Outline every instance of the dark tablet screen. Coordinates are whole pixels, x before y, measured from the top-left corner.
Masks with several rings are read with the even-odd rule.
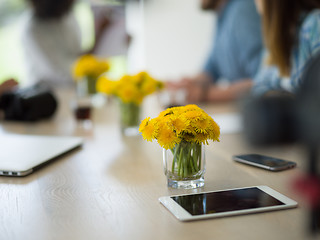
[[[214,192],[180,196],[170,197],[192,215],[200,215],[226,212],[259,208],[264,207],[277,206],[285,204],[273,197],[256,187],[251,187],[253,188],[237,189]]]

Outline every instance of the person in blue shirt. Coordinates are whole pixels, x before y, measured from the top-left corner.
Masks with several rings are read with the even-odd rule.
[[[320,1],[316,0],[256,0],[257,7],[262,17],[264,39],[266,46],[266,50],[261,68],[255,79],[254,85],[252,89],[253,94],[259,96],[276,92],[285,92],[294,93],[299,89],[305,69],[309,62],[320,53]]]
[[[213,40],[213,45],[203,70],[197,75],[193,77],[184,78],[177,82],[171,82],[167,84],[170,89],[185,88],[187,92],[187,101],[193,103],[204,101],[208,101],[212,102],[233,100],[250,91],[252,84],[252,80],[256,74],[260,64],[263,47],[260,17],[257,11],[253,0],[202,0],[202,9],[207,10],[214,10],[217,14],[217,22],[215,36]]]

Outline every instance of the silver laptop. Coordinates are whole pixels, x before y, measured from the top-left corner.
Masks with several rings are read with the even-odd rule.
[[[64,154],[81,146],[84,141],[80,138],[76,137],[54,136],[41,136],[29,135],[7,134],[0,134],[0,175],[7,176],[24,176],[30,174],[39,166]]]

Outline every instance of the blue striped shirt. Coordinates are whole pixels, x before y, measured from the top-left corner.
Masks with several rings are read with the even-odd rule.
[[[306,67],[310,60],[318,54],[320,53],[320,9],[316,9],[309,13],[303,20],[299,30],[298,39],[298,44],[293,48],[291,56],[291,67],[290,78],[281,77],[279,70],[276,66],[269,65],[263,64],[260,69],[254,80],[254,85],[252,89],[254,95],[262,95],[269,91],[276,90],[280,90],[292,92],[295,92],[301,83],[301,79],[304,73]],[[268,56],[266,52],[265,57]]]

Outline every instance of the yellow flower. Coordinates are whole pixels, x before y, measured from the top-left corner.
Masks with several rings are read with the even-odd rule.
[[[219,143],[220,139],[219,141],[220,132],[220,128],[216,122],[211,118],[210,121],[210,130],[208,131],[209,135],[209,138],[214,141],[218,141]]]
[[[149,140],[156,139],[161,146],[167,149],[173,147],[182,141],[208,144],[208,140],[219,141],[220,129],[217,123],[206,113],[196,105],[188,105],[186,106],[169,108],[161,112],[157,118],[152,119],[148,118],[142,122],[139,130],[141,131],[144,138]],[[152,121],[152,130],[150,129],[146,130],[150,123]]]
[[[122,87],[121,91],[118,91],[118,95],[122,101],[128,103],[128,102],[132,102],[135,98],[137,94],[137,89],[134,85],[130,84],[129,84],[122,86]]]
[[[157,87],[157,82],[152,79],[149,80],[151,81],[146,81],[142,83],[141,88],[141,90],[144,95],[148,95],[156,91]]]
[[[142,93],[138,91],[134,99],[132,99],[132,102],[136,104],[136,105],[140,105],[142,103],[143,99],[144,96],[141,94]]]
[[[187,105],[183,107],[184,111],[191,111],[195,110],[200,111],[198,110],[202,111],[197,105],[193,104],[188,104],[190,105]]]
[[[97,91],[107,94],[112,94],[114,93],[117,86],[117,82],[110,80],[104,76],[98,78],[96,86],[97,87]]]
[[[85,77],[97,78],[98,77],[103,73],[109,70],[110,67],[108,62],[102,59],[97,58],[96,56],[89,54],[85,55],[83,55],[78,59],[75,62],[72,67],[72,72],[73,76],[75,79],[79,79]]]
[[[143,132],[145,128],[148,124],[150,120],[150,117],[149,117],[145,118],[145,119],[141,121],[141,123],[139,127],[139,131],[142,132]]]
[[[145,118],[147,119],[143,120],[139,128],[139,131],[142,132],[142,135],[144,139],[148,141],[152,141],[154,138],[156,131],[154,123],[151,120],[150,122],[150,118]]]
[[[210,129],[209,130],[210,125],[208,124],[210,124],[210,120],[207,118],[203,118],[205,119],[200,119],[196,121],[193,122],[193,126],[194,126],[196,132],[201,133],[207,133]]]
[[[133,76],[133,81],[137,84],[142,84],[142,82],[150,80],[148,79],[151,78],[148,73],[144,72],[141,72]]]
[[[201,111],[195,110],[191,110],[186,112],[183,114],[183,117],[190,120],[191,121],[199,120],[204,119],[204,116],[203,116]]]
[[[160,90],[165,88],[165,84],[163,82],[157,81],[157,89],[159,89]]]
[[[142,102],[144,97],[160,89],[163,85],[162,83],[152,78],[147,72],[141,72],[133,76],[129,75],[125,75],[116,81],[116,85],[113,89],[113,91],[105,91],[110,88],[103,85],[111,84],[106,81],[99,82],[99,86],[98,91],[104,92],[110,94],[117,96],[124,102],[129,103],[133,103],[139,106]]]
[[[183,131],[184,131],[189,123],[189,120],[180,118],[180,117],[175,115],[170,118],[172,127],[173,129],[176,133],[178,135]]]
[[[160,118],[170,115],[174,114],[175,107],[171,107],[173,108],[168,108],[164,111],[163,111],[159,114],[159,118]]]
[[[204,144],[208,144],[208,140],[207,142],[209,136],[207,135],[209,134],[203,133],[197,133],[194,138],[194,141],[199,144],[203,143]]]
[[[178,137],[176,135],[169,127],[162,127],[164,128],[160,128],[159,131],[157,138],[157,140],[160,145],[161,146],[166,149],[170,149],[174,147],[176,144],[180,143],[181,139]]]

